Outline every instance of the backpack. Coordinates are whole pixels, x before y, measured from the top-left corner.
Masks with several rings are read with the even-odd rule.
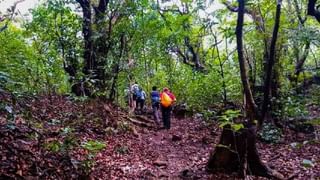
[[[160,97],[158,96],[152,96],[151,99],[153,103],[159,103],[160,101]]]
[[[139,87],[138,85],[134,85],[133,88],[133,94],[137,96],[140,92]]]
[[[161,105],[165,107],[169,107],[172,103],[174,101],[172,99],[167,93],[163,92],[161,96]]]
[[[137,95],[137,99],[141,99],[142,97],[142,91],[138,90],[136,91],[135,92],[136,97]]]
[[[151,94],[151,99],[152,103],[159,103],[160,101],[159,93],[157,91],[153,91]]]

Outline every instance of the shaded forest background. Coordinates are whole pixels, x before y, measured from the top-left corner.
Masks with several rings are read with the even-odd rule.
[[[316,0],[281,0],[275,1],[253,0],[225,1],[179,0],[175,1],[165,0],[50,0],[41,2],[36,8],[30,10],[32,19],[25,18],[16,8],[22,0],[16,2],[5,12],[0,12],[0,90],[5,100],[1,100],[1,110],[8,121],[15,121],[17,117],[14,108],[21,99],[28,98],[64,96],[75,102],[89,102],[89,107],[101,108],[96,112],[102,116],[107,116],[99,110],[116,111],[105,106],[93,106],[90,102],[94,99],[103,104],[107,102],[126,109],[126,98],[125,89],[136,81],[149,95],[152,86],[169,87],[177,98],[176,113],[182,112],[190,116],[199,117],[207,123],[217,122],[223,130],[219,145],[231,144],[228,150],[222,146],[216,148],[215,153],[220,152],[230,159],[222,163],[219,155],[213,154],[209,160],[208,168],[215,170],[218,162],[220,168],[236,171],[245,176],[251,168],[259,164],[257,169],[252,170],[252,174],[269,177],[275,177],[268,168],[263,166],[256,150],[256,135],[265,142],[280,143],[287,127],[298,132],[317,134],[310,139],[316,139],[319,126],[318,108],[320,104],[320,66],[319,62],[320,24],[320,14]],[[88,151],[103,148],[103,144],[92,141]],[[29,114],[17,107],[24,118],[28,118]],[[102,128],[110,126],[109,122],[101,120]],[[244,151],[234,157],[233,150]],[[249,144],[245,146],[238,143],[244,140]],[[237,167],[229,167],[235,159]],[[238,142],[232,142],[235,137]]]

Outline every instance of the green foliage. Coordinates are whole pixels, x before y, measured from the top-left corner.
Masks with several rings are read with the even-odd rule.
[[[4,32],[0,34],[0,57],[1,61],[0,68],[0,79],[1,83],[0,87],[12,91],[22,91],[22,92],[30,90],[32,91],[31,88],[36,83],[35,80],[37,76],[36,67],[37,69],[37,64],[35,60],[34,61],[35,55],[30,47],[27,43],[23,36],[23,32],[19,29],[10,24],[8,29]]]
[[[103,142],[91,140],[88,141],[84,142],[83,142],[81,146],[85,149],[87,150],[91,153],[96,153],[104,149],[106,146]]]
[[[232,130],[237,132],[238,131],[244,128],[244,125],[240,123],[235,123],[234,120],[242,115],[240,111],[238,110],[233,110],[229,109],[224,112],[223,115],[219,116],[218,115],[219,125],[221,127],[230,126]]]
[[[203,113],[203,117],[205,121],[210,122],[209,120],[211,120],[216,116],[216,112],[211,110],[207,110],[202,112]]]
[[[302,163],[301,161],[302,166],[306,167],[307,168],[311,168],[315,166],[313,162],[312,161],[307,159],[303,159]]]
[[[294,117],[302,117],[308,115],[308,112],[305,106],[305,102],[298,97],[293,97],[287,96],[289,97],[284,97],[286,98],[282,100],[282,105],[283,103],[284,107],[281,113],[282,117],[283,117],[286,119]]]
[[[95,164],[95,163],[94,159],[97,153],[102,150],[106,147],[106,144],[102,142],[94,140],[90,140],[88,141],[82,142],[81,146],[88,151],[88,155],[87,153],[85,160],[82,161],[82,164],[84,168],[86,174],[89,174],[92,168]]]
[[[312,89],[310,91],[311,96],[311,100],[313,104],[320,105],[320,86],[312,86]]]
[[[266,123],[261,127],[263,128],[259,131],[258,136],[264,141],[270,143],[276,143],[280,142],[282,134],[282,133],[281,129],[276,127],[276,126],[271,123]]]
[[[316,119],[309,120],[305,123],[310,124],[311,124],[315,126],[319,126],[320,124],[320,118]]]
[[[65,127],[60,130],[60,134],[59,135],[63,138],[62,141],[56,139],[51,141],[44,144],[45,149],[46,149],[52,152],[60,152],[64,153],[67,152],[75,147],[78,147],[78,140],[73,133],[74,129],[69,127]]]
[[[211,119],[215,114],[208,110],[214,104],[228,101],[241,102],[243,97],[242,86],[239,76],[239,66],[235,44],[236,13],[232,13],[219,2],[208,2],[184,0],[183,8],[178,5],[169,3],[159,4],[155,1],[109,1],[106,14],[102,19],[96,15],[92,7],[91,31],[92,35],[89,40],[93,49],[84,49],[83,18],[74,7],[80,4],[76,1],[49,0],[39,4],[35,9],[31,10],[32,18],[18,25],[9,23],[7,30],[0,33],[0,88],[13,92],[42,93],[57,93],[66,94],[70,92],[71,88],[81,82],[81,88],[87,88],[95,96],[108,98],[114,92],[112,100],[121,105],[125,105],[125,94],[123,90],[136,80],[149,95],[152,85],[157,85],[160,90],[164,87],[169,87],[176,96],[178,103],[185,104],[190,111],[202,113],[205,119]],[[317,49],[320,39],[317,26],[312,18],[308,18],[303,26],[300,23],[293,4],[287,4],[287,10],[281,15],[281,26],[277,43],[275,73],[281,98],[272,99],[272,103],[280,106],[271,108],[274,114],[286,120],[297,116],[306,116],[305,102],[301,101],[302,97],[298,97],[295,91],[296,85],[288,80],[288,75],[295,74],[296,63],[303,57],[306,42],[311,42],[311,47],[301,73],[298,77],[298,85],[303,85],[303,79],[311,79],[316,74],[316,70],[305,71],[305,69],[317,69],[319,53]],[[245,20],[244,33],[244,51],[248,67],[248,74],[252,87],[264,85],[266,46],[270,40],[274,24],[275,3],[270,1],[248,1],[245,6],[249,9],[259,9],[257,17],[263,17],[263,28],[254,20]],[[244,125],[232,122],[239,117],[235,114],[227,112],[220,117],[221,126],[230,125],[235,130],[240,130]],[[84,68],[88,63],[84,57],[85,50],[90,50],[92,59],[96,58],[97,62],[91,64],[90,72],[84,72]],[[319,92],[315,86],[311,93],[314,103],[319,103]],[[128,124],[119,124],[117,131],[127,131],[131,129]],[[203,68],[197,69],[194,60],[198,59]],[[88,97],[71,97],[80,101],[86,101]],[[231,6],[237,6],[237,1],[231,1]],[[262,94],[256,93],[257,99],[261,98]],[[90,5],[97,5],[99,1],[95,1]],[[97,77],[100,72],[104,78]],[[306,10],[299,4],[302,11]],[[74,74],[70,73],[70,66]],[[60,122],[51,121],[55,124]],[[149,97],[147,103],[151,102]]]
[[[45,149],[46,149],[52,152],[59,152],[62,146],[63,145],[59,142],[61,141],[55,140],[52,141],[45,144],[44,145]]]

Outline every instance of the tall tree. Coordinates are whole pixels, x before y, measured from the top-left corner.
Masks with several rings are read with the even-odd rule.
[[[277,0],[276,13],[275,18],[273,32],[270,47],[269,60],[267,65],[266,76],[264,86],[264,98],[262,106],[261,117],[259,123],[260,127],[261,125],[262,127],[263,121],[266,117],[267,112],[269,111],[270,99],[270,92],[272,80],[273,69],[276,56],[276,44],[278,36],[278,33],[280,25],[280,20],[281,10],[282,0]]]
[[[272,177],[283,178],[282,175],[270,169],[261,162],[256,146],[256,139],[255,120],[259,119],[259,124],[262,124],[263,120],[264,119],[258,118],[257,109],[250,87],[243,50],[243,28],[245,9],[245,0],[238,0],[239,5],[238,10],[238,16],[236,30],[237,46],[238,58],[239,62],[241,79],[244,91],[246,103],[246,117],[248,118],[248,122],[244,122],[245,128],[238,131],[234,132],[230,126],[224,126],[219,143],[209,160],[208,169],[213,171],[222,169],[227,172],[238,172],[243,176],[250,174],[271,178]],[[268,83],[270,83],[273,63],[275,54],[275,49],[279,24],[281,8],[281,0],[278,0],[276,13],[275,24],[272,38],[270,56],[267,75]]]
[[[105,70],[105,66],[107,65],[108,52],[109,54],[112,44],[111,42],[112,38],[112,34],[113,26],[117,23],[120,16],[118,9],[120,6],[115,6],[116,2],[112,2],[112,7],[116,7],[112,10],[109,0],[100,0],[97,2],[92,2],[89,0],[76,0],[80,5],[82,9],[83,15],[83,26],[84,48],[84,62],[83,73],[87,76],[84,87],[87,95],[92,96],[94,91],[105,91],[107,86],[105,82],[107,77],[107,74]],[[93,82],[93,86],[88,85]],[[121,5],[121,2],[117,3]]]

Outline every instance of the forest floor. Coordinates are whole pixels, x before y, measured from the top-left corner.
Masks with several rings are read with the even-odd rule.
[[[168,130],[157,128],[149,116],[128,116],[126,112],[115,106],[98,101],[75,101],[63,96],[42,96],[22,99],[17,101],[8,95],[1,95],[0,124],[0,179],[77,179],[82,178],[105,179],[238,179],[235,174],[207,174],[206,165],[210,154],[217,144],[221,130],[215,121],[209,122],[196,118],[172,119],[172,128]],[[287,178],[296,179],[320,179],[320,147],[319,140],[315,140],[312,136],[285,129],[281,143],[273,144],[258,142],[258,150],[264,162],[281,173]],[[97,140],[105,144],[105,148],[97,153],[92,153],[84,148],[84,143],[91,140]],[[320,117],[320,107],[310,106],[311,116]],[[255,177],[249,177],[253,179],[263,179]]]

